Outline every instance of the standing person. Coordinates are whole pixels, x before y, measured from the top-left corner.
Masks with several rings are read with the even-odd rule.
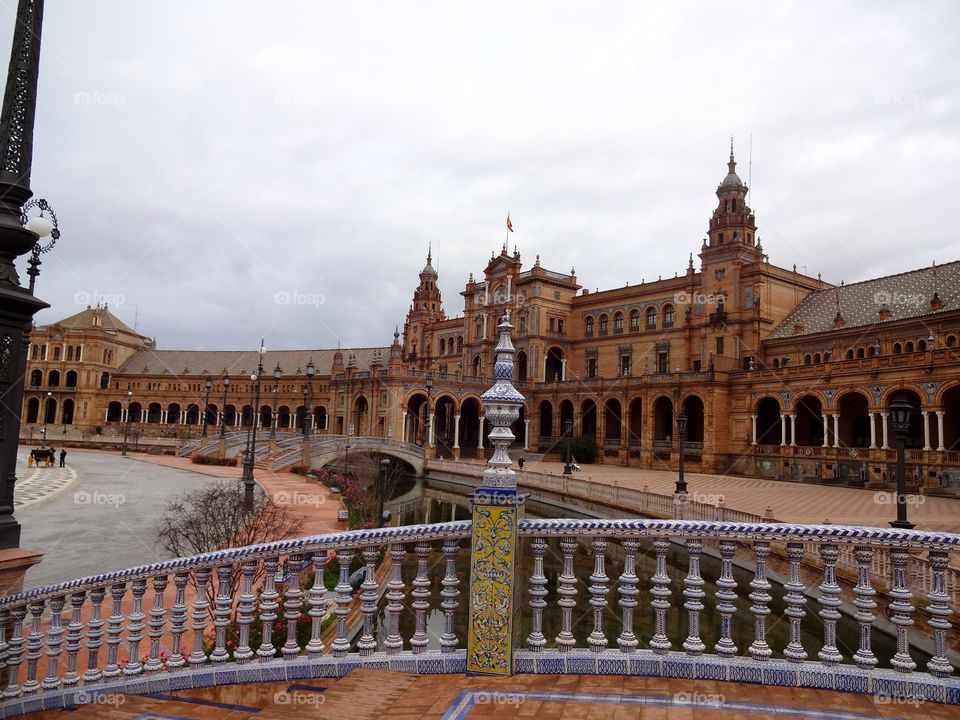
[[[518,460],[518,465],[520,470],[523,470],[524,464],[524,459],[521,455]]]
[[[65,467],[65,459],[67,454],[65,449],[61,449],[60,454],[60,460],[59,467]]]

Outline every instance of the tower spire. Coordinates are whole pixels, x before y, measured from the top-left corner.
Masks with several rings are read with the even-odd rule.
[[[432,265],[432,240],[428,242],[428,248],[427,265]]]
[[[730,152],[728,166],[729,173],[735,173],[736,164],[734,154],[734,140],[733,135],[731,135],[730,144]]]

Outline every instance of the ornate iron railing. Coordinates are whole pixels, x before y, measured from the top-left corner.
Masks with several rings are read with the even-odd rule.
[[[522,520],[518,528],[520,543],[531,559],[501,611],[524,616],[512,662],[514,672],[627,674],[752,682],[900,696],[960,704],[960,681],[955,672],[956,609],[945,589],[945,572],[960,543],[960,535],[854,527],[655,520]],[[5,717],[92,701],[109,694],[156,692],[242,682],[340,676],[361,665],[421,673],[463,673],[466,668],[465,638],[457,623],[472,600],[462,595],[458,564],[473,523],[459,522],[347,532],[230,549],[67,582],[0,599],[0,666],[7,681],[0,707]],[[884,550],[894,571],[887,608],[897,647],[888,664],[880,662],[871,645],[879,627],[877,592],[872,585],[873,559]],[[837,575],[838,558],[851,553],[858,573],[852,591],[858,648],[845,656],[838,646],[837,629],[842,601]],[[774,615],[770,563],[775,549],[785,556],[782,618]],[[911,553],[922,553],[931,570],[925,594],[916,594],[908,576]],[[817,588],[809,587],[800,569],[805,551],[814,548],[822,563]],[[720,558],[719,577],[709,598],[700,569],[705,554]],[[789,643],[776,653],[768,641],[768,630],[782,620],[789,626]],[[328,563],[337,565],[334,608],[327,608],[323,578]],[[822,624],[822,642],[801,633],[801,622],[816,614]],[[681,580],[667,572],[667,555],[679,551],[687,573]],[[573,611],[578,594],[588,594],[591,609],[578,628]],[[731,628],[749,618],[750,645],[737,647]],[[442,558],[440,592],[431,592],[430,556]],[[358,557],[364,571],[356,599],[349,583],[351,566]],[[738,584],[733,573],[736,561],[749,563],[752,580]],[[443,633],[428,632],[428,613],[441,612]],[[555,588],[543,569],[547,552],[558,567]],[[652,633],[635,632],[640,614],[652,617]],[[710,644],[702,637],[701,624],[717,615]],[[649,577],[637,576],[640,558],[653,557]],[[326,616],[335,624],[327,645],[322,632]],[[544,631],[547,616],[560,619],[555,633]],[[919,663],[916,645],[928,645],[929,659]],[[616,578],[606,572],[615,557],[623,570]],[[686,638],[670,637],[668,628],[683,627]],[[584,571],[583,546],[593,555]],[[650,596],[649,607],[641,607],[637,597]],[[735,603],[750,601],[748,613]],[[308,626],[310,639],[297,640]]]

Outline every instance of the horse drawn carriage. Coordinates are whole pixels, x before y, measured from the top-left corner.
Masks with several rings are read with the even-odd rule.
[[[42,463],[44,467],[53,467],[55,463],[55,450],[52,448],[35,448],[30,451],[28,459],[28,467],[33,467],[35,464],[38,468]]]

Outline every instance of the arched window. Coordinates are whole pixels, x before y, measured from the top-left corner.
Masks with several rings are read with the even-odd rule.
[[[457,343],[457,352],[462,354],[463,337],[464,336],[458,336]]]
[[[957,346],[957,337],[953,335],[948,335],[946,339],[946,347],[952,348]]]
[[[868,347],[867,352],[868,357],[873,357],[876,353],[877,349],[876,346],[872,345]]]
[[[925,352],[927,348],[927,344],[925,340],[922,339],[918,341],[917,347],[917,351],[920,352]]]
[[[646,330],[650,331],[656,329],[656,310],[653,308],[649,308],[646,312]]]
[[[31,372],[30,379],[30,386],[38,386],[42,385],[42,371],[39,369],[35,369]]]
[[[594,329],[594,321],[592,317],[588,317],[585,322],[585,337],[593,337]]]
[[[600,336],[606,336],[608,333],[608,318],[605,314],[600,316],[599,323],[599,332]]]
[[[905,352],[908,353],[913,353],[914,351],[914,345],[912,341],[908,341],[905,346]]]
[[[672,328],[674,325],[674,309],[672,305],[667,305],[663,311],[663,327],[666,329]]]
[[[865,353],[864,348],[861,347],[857,349],[856,354],[857,359],[862,359],[865,357]]]
[[[615,313],[614,322],[615,326],[613,331],[618,334],[623,333],[623,314],[619,312]]]
[[[814,356],[814,360],[813,360],[815,364],[820,364],[821,362],[821,356],[819,353],[815,353]]]
[[[789,357],[783,357],[781,363],[781,367],[787,367],[789,363]]]
[[[37,344],[33,344],[31,350],[31,360],[39,360],[39,347]]]
[[[780,365],[779,359],[775,358],[773,360],[773,367],[774,369],[778,369]]]
[[[439,350],[439,354],[442,355],[446,354],[446,341],[443,337],[440,340]]]
[[[846,353],[846,359],[849,360],[853,360],[854,358],[854,350],[852,349],[848,349]]]
[[[902,352],[902,348],[901,344],[898,342],[893,344],[893,354],[901,354]]]
[[[640,323],[639,322],[640,314],[638,310],[633,310],[630,315],[630,332],[639,332],[640,326],[639,328]]]
[[[72,361],[73,359],[73,347],[71,346],[67,346],[66,359],[68,361]]]
[[[60,347],[59,345],[54,347],[53,356],[53,360],[58,362],[61,358],[61,345]]]
[[[82,346],[77,346],[76,349],[75,356],[75,360],[79,363],[82,359]]]
[[[804,357],[803,362],[804,365],[809,365],[812,363],[812,359],[810,354],[806,354]]]

